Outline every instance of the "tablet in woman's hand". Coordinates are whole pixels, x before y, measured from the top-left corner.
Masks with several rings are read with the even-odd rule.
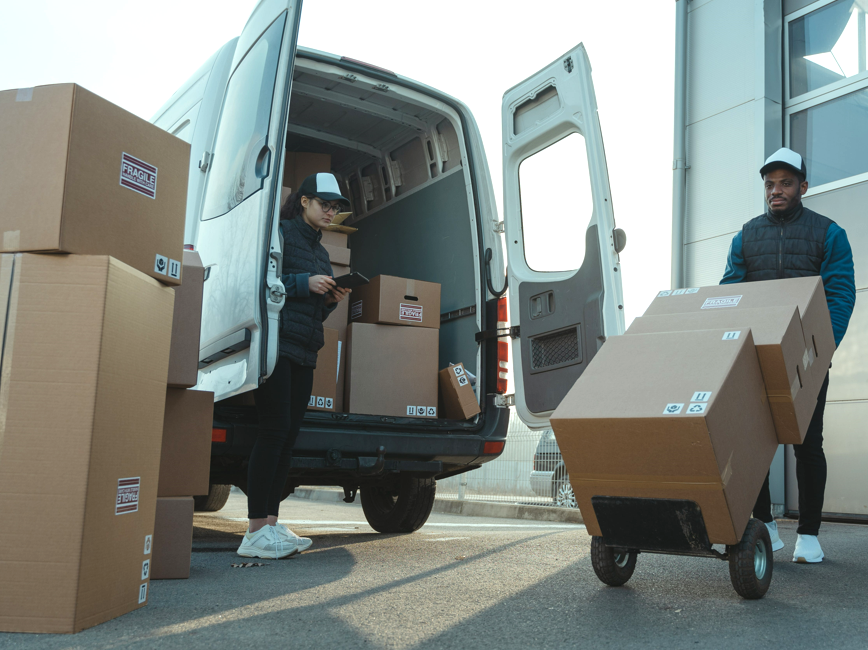
[[[357,272],[354,272],[349,274],[335,278],[334,278],[336,286],[344,289],[350,289],[370,283],[369,280],[361,274]]]

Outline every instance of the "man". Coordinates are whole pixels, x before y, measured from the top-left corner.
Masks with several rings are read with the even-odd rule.
[[[822,276],[837,347],[844,336],[855,304],[855,285],[852,253],[846,232],[833,221],[803,206],[801,199],[808,189],[806,165],[799,154],[787,148],[782,148],[767,159],[760,172],[764,182],[767,212],[746,223],[731,243],[722,284],[811,276]],[[827,470],[823,447],[823,417],[829,378],[827,374],[819,394],[815,410],[802,445],[794,445],[799,496],[799,528],[793,558],[794,562],[819,563],[825,557],[818,540]],[[754,507],[754,516],[767,523],[774,552],[784,547],[771,512],[771,502],[768,475]]]

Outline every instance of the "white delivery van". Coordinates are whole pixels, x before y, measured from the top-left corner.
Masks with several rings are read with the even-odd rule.
[[[474,118],[460,101],[384,69],[347,58],[297,47],[300,1],[261,0],[238,38],[221,47],[171,98],[151,121],[192,144],[185,243],[197,249],[207,270],[201,331],[199,389],[215,391],[212,493],[198,506],[217,510],[228,495],[228,485],[246,486],[246,462],[257,433],[256,407],[237,404],[237,395],[254,390],[271,374],[278,357],[278,315],[284,303],[278,225],[285,152],[330,153],[332,170],[352,199],[352,269],[370,278],[384,274],[441,284],[440,369],[460,360],[475,377],[481,413],[471,420],[421,419],[309,411],[295,447],[287,494],[300,485],[341,485],[349,502],[360,488],[365,515],[377,531],[410,532],[424,524],[433,504],[436,480],[474,469],[502,453],[513,396],[507,395],[506,362],[511,338],[516,382],[515,407],[529,424],[540,428],[608,336],[624,332],[618,253],[625,238],[615,228],[604,154],[588,59],[581,44],[505,94],[503,99],[504,221],[498,219],[486,157]],[[577,150],[580,173],[566,177],[570,192],[554,194],[537,180],[523,192],[519,182],[535,154],[567,141]],[[582,253],[570,269],[551,271],[533,260],[545,256],[545,244],[526,257],[527,237],[562,239],[575,231],[570,250]],[[553,232],[530,218],[534,204],[560,210],[576,228]],[[509,317],[507,311],[503,250],[508,255]]]

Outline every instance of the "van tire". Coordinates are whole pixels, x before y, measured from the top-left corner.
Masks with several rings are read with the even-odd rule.
[[[396,482],[388,484],[383,483],[360,487],[360,492],[362,508],[369,525],[375,530],[381,533],[413,533],[424,525],[432,511],[436,490],[436,481],[432,478],[418,478],[401,475]]]
[[[593,535],[591,543],[591,557],[593,570],[600,581],[610,586],[616,587],[621,586],[627,582],[633,574],[636,565],[637,553],[633,551],[615,550],[605,544],[602,537]]]
[[[744,599],[758,599],[763,597],[769,589],[773,573],[773,551],[767,526],[761,521],[755,518],[751,518],[739,543],[727,547],[730,575],[733,588]]]
[[[208,495],[194,496],[194,511],[199,512],[215,512],[221,510],[225,505],[228,500],[232,486],[227,484],[210,484]]]

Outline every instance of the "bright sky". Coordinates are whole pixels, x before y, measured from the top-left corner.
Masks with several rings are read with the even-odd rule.
[[[669,287],[670,257],[675,2],[604,2],[584,0],[541,0],[531,3],[484,0],[440,0],[433,2],[398,0],[306,0],[300,30],[300,44],[373,63],[449,93],[469,106],[482,132],[496,194],[501,203],[501,99],[504,91],[583,41],[591,61],[607,156],[616,220],[628,235],[627,249],[621,254],[627,323],[642,313],[657,291]],[[147,120],[220,45],[239,34],[255,4],[254,0],[150,0],[145,3],[128,0],[10,0],[4,4],[0,32],[0,89],[74,81]],[[552,209],[571,202],[570,188],[553,188]],[[556,229],[552,237],[563,239],[565,233]]]

